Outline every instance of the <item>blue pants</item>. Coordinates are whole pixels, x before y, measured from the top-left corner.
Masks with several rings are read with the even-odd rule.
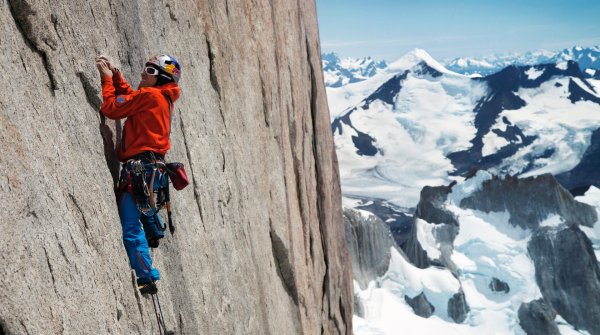
[[[123,241],[131,266],[135,271],[138,279],[138,283],[142,283],[159,280],[160,276],[158,270],[152,267],[152,260],[150,256],[147,239],[157,238],[161,238],[165,235],[158,227],[155,221],[154,215],[145,215],[138,209],[133,195],[129,192],[125,191],[120,194],[118,204],[123,236]],[[167,183],[166,175],[160,175],[157,173],[154,184],[155,191]],[[160,219],[157,213],[157,217],[160,223]]]

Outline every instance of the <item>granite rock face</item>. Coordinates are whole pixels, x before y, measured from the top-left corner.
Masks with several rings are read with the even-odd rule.
[[[533,302],[523,305],[519,313],[522,326],[529,333],[534,334],[558,331],[554,319],[557,313],[577,329],[587,330],[591,334],[600,334],[598,318],[600,314],[600,268],[590,241],[578,226],[592,227],[598,221],[594,207],[579,202],[549,174],[535,177],[519,179],[514,177],[494,178],[483,182],[482,187],[461,200],[460,207],[474,209],[486,212],[509,212],[510,223],[530,231],[533,236],[528,243],[528,253],[534,264],[536,280],[543,297],[543,303]],[[421,246],[414,229],[402,247],[412,263],[419,267],[439,266],[449,269],[455,276],[459,276],[461,271],[451,260],[454,240],[459,232],[460,224],[451,211],[445,206],[452,186],[424,187],[415,217],[436,225],[431,229],[441,256],[432,260]],[[457,323],[464,322],[469,312],[464,294],[461,290],[448,301],[448,314]],[[511,286],[495,276],[489,283],[489,289],[497,294],[507,294],[511,292]],[[558,215],[561,219],[551,224],[541,224],[552,215]]]
[[[470,310],[470,308],[467,303],[464,293],[461,289],[458,293],[454,294],[452,298],[448,302],[448,316],[452,318],[456,323],[461,323],[465,321],[468,314]]]
[[[568,322],[578,329],[586,330],[593,335],[600,334],[600,268],[590,240],[576,225],[565,224],[555,228],[540,228],[532,237],[528,244],[528,250],[535,266],[536,281],[547,303]]]
[[[390,263],[391,253],[391,248],[399,249],[394,240],[388,227],[381,219],[374,215],[370,215],[366,218],[358,211],[351,209],[343,209],[346,239],[349,249],[350,256],[352,263],[353,278],[357,281],[362,289],[365,289],[370,281],[382,276],[387,272]]]
[[[426,318],[432,316],[435,310],[434,306],[428,301],[424,293],[423,292],[413,298],[406,296],[404,297],[406,302],[410,305],[416,315]]]
[[[453,242],[459,230],[459,223],[455,215],[443,206],[448,197],[453,185],[438,187],[425,186],[420,193],[420,199],[414,217],[437,225],[433,231],[433,233],[440,246],[441,256],[437,259],[432,259],[423,249],[418,240],[416,228],[414,226],[405,242],[401,246],[406,255],[414,265],[420,268],[425,268],[431,265],[443,266],[449,269],[456,274],[456,265],[452,262],[451,257],[453,250]]]
[[[424,220],[430,223],[439,224],[451,224],[458,226],[459,224],[454,214],[443,207],[444,202],[446,201],[449,193],[451,192],[452,186],[438,186],[436,187],[426,186],[421,190],[420,199],[416,209],[415,216]]]
[[[549,215],[556,214],[568,221],[578,225],[591,226],[597,221],[597,214],[594,208],[589,205],[575,201],[570,193],[560,185],[552,175],[546,174],[534,177],[520,178],[508,176],[502,179],[497,178],[484,182],[481,190],[462,200],[460,204],[461,208],[468,208],[480,210],[486,212],[501,212],[507,210],[510,214],[510,223],[525,229],[536,229],[543,220],[547,219]]]
[[[162,276],[158,289],[167,326],[181,334],[351,334],[352,311],[352,277],[344,233],[337,166],[322,75],[315,5],[314,1],[289,2],[275,1],[71,1],[8,0],[0,4],[0,75],[7,84],[0,98],[0,179],[0,195],[3,205],[0,241],[0,334],[49,334],[72,333],[140,334],[157,333],[151,300],[136,294],[122,240],[113,187],[120,169],[114,150],[122,125],[99,116],[100,82],[93,60],[98,53],[110,56],[135,88],[143,65],[150,55],[169,52],[182,63],[182,98],[175,104],[171,150],[166,159],[184,163],[192,183],[186,190],[172,194],[177,233],[166,238],[152,256]]]
[[[554,321],[556,317],[556,311],[542,299],[538,299],[530,302],[522,304],[518,311],[519,323],[528,335],[560,335],[560,331]]]
[[[510,292],[510,286],[505,282],[497,278],[493,277],[489,284],[489,287],[491,291],[499,293],[503,293],[506,294]]]

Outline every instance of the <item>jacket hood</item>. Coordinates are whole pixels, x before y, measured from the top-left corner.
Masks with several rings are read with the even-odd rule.
[[[157,90],[162,94],[168,95],[173,103],[179,98],[180,94],[180,89],[177,83],[171,82],[160,86],[148,87],[141,87],[143,88],[138,87],[138,90]]]
[[[180,94],[180,88],[177,83],[172,82],[156,87],[155,88],[161,91],[161,93],[168,95],[173,103],[179,98]]]

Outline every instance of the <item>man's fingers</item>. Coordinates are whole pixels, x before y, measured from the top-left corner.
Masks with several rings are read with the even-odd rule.
[[[97,62],[97,66],[103,69],[108,69],[110,68],[108,64],[107,65],[106,61],[100,60]]]
[[[116,70],[116,68],[109,59],[105,56],[101,56],[103,55],[97,57],[97,61],[103,61],[111,72],[112,70],[113,74]]]
[[[105,60],[99,60],[96,62],[97,68],[101,76],[112,76],[113,72],[110,69]]]
[[[97,69],[99,72],[101,76],[111,76],[115,74],[116,69],[108,59],[107,57],[101,55],[96,57],[96,63]]]

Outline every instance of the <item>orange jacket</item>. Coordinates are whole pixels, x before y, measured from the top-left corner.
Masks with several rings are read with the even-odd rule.
[[[164,155],[170,147],[170,130],[171,124],[169,103],[166,96],[170,97],[172,104],[179,98],[180,90],[176,83],[170,83],[156,87],[144,87],[134,91],[119,72],[111,76],[105,76],[101,77],[103,101],[101,109],[102,115],[114,120],[127,117],[123,129],[121,140],[117,148],[117,155],[120,161],[125,161],[135,155],[147,151],[152,151]]]

